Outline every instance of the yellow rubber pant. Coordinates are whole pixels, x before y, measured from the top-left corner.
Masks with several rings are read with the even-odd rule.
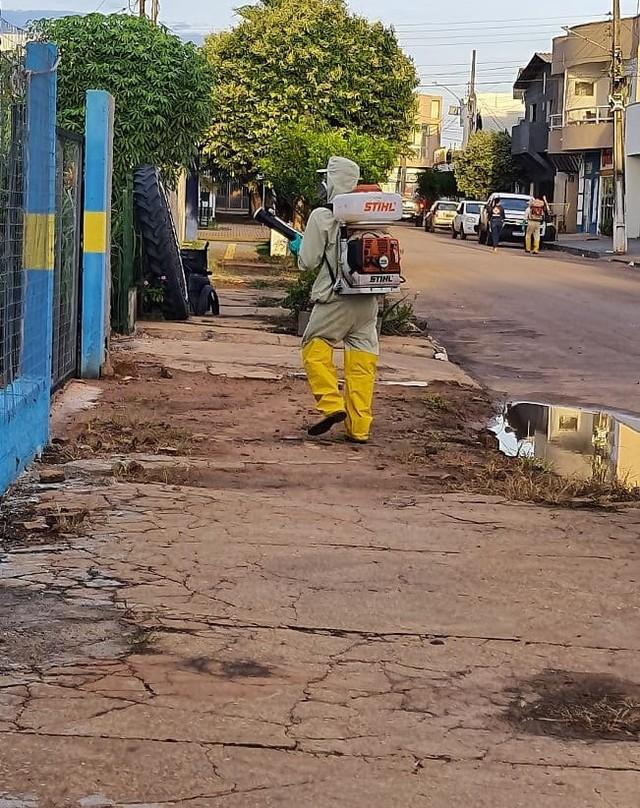
[[[373,400],[379,347],[377,329],[378,302],[375,296],[364,296],[339,298],[328,303],[316,304],[303,338],[302,356],[309,384],[316,401],[318,410],[325,416],[338,412],[347,412],[346,428],[349,435],[358,440],[368,440],[373,418]],[[340,342],[344,343],[344,369],[345,379],[344,392],[340,391],[337,371],[333,359],[333,350]]]
[[[540,249],[541,231],[541,222],[537,221],[529,221],[527,224],[525,239],[525,247],[528,252],[538,253]]]

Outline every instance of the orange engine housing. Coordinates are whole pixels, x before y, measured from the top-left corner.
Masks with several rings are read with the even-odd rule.
[[[382,272],[390,274],[399,274],[401,270],[400,245],[397,239],[386,236],[367,235],[352,238],[349,242],[348,249],[348,262],[351,270],[362,274],[378,274]]]

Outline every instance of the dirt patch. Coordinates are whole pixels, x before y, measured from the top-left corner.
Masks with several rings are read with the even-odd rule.
[[[613,676],[559,671],[548,671],[524,684],[509,710],[507,719],[521,729],[533,734],[554,736],[569,739],[635,741],[640,740],[640,685],[619,679]]]
[[[128,650],[128,638],[134,635],[136,629],[124,620],[121,612],[111,606],[88,606],[84,603],[77,605],[55,594],[43,594],[19,588],[0,588],[0,672],[22,666],[37,667],[52,663],[67,662],[82,658],[111,659],[123,655]]]
[[[449,383],[435,383],[426,389],[382,387],[376,392],[374,436],[367,447],[348,447],[339,428],[322,440],[308,442],[304,428],[316,418],[305,380],[291,377],[280,381],[228,378],[173,370],[164,375],[160,364],[125,365],[134,376],[127,381],[104,382],[99,419],[92,413],[82,413],[63,444],[52,448],[46,457],[47,462],[128,453],[167,454],[176,457],[176,463],[153,469],[134,467],[122,475],[124,480],[172,485],[230,489],[283,488],[301,485],[299,470],[288,465],[292,442],[308,444],[310,463],[314,447],[342,446],[358,463],[358,475],[351,474],[347,465],[337,469],[332,478],[343,487],[378,484],[382,472],[389,495],[400,494],[468,492],[501,496],[509,500],[575,507],[611,507],[640,498],[624,488],[581,483],[560,478],[549,468],[503,457],[497,449],[495,436],[485,429],[495,412],[491,400],[481,391]],[[206,459],[207,463],[190,466],[178,460],[183,456]],[[278,453],[265,463],[266,452],[273,450]],[[324,452],[322,462],[331,460]]]
[[[140,417],[137,413],[117,415],[107,419],[94,417],[87,423],[78,438],[78,446],[92,454],[107,454],[140,452],[165,453],[166,449],[172,449],[181,454],[188,454],[191,441],[191,435],[165,420]]]

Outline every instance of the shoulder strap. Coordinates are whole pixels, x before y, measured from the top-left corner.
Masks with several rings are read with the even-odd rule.
[[[326,253],[326,249],[323,254],[323,258],[321,266],[325,265],[328,271],[333,285],[335,286],[337,280],[336,275],[328,259]]]

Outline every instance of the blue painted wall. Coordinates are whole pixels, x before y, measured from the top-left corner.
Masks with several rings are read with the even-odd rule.
[[[48,439],[51,383],[52,311],[54,257],[56,115],[56,71],[58,52],[54,45],[30,42],[27,46],[26,67],[28,72],[27,107],[27,123],[25,165],[24,307],[23,340],[19,374],[16,381],[0,390],[0,493],[6,488],[46,444]]]

